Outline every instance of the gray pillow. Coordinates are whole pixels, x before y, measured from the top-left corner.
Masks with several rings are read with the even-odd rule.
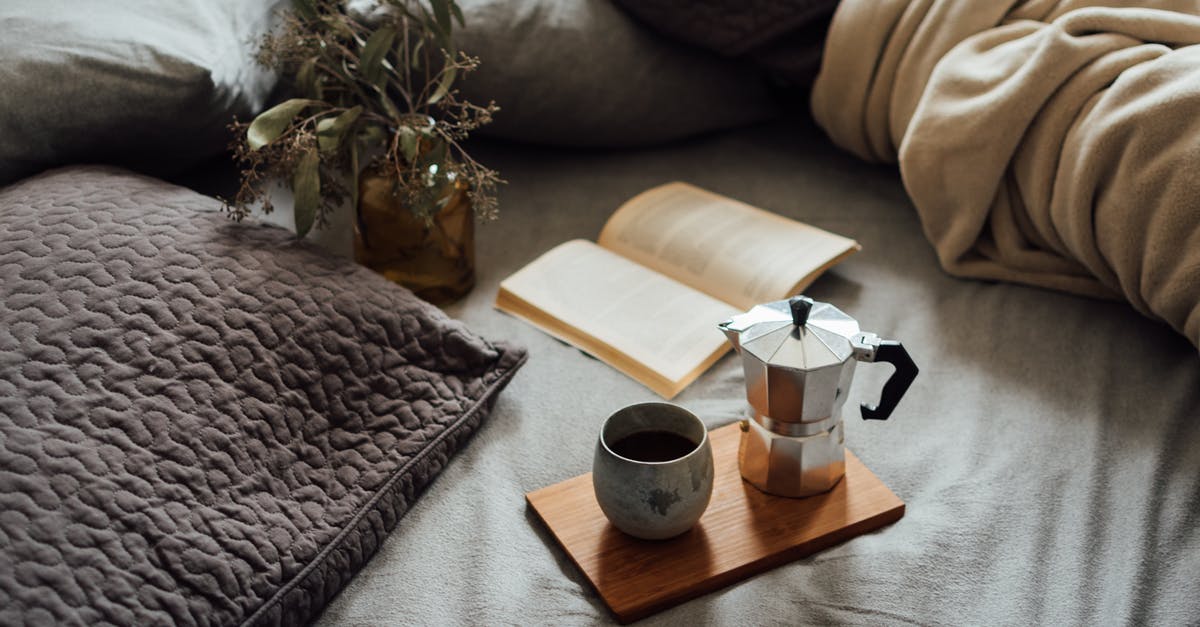
[[[811,85],[818,71],[826,33],[839,0],[614,0],[618,4],[668,36],[767,68],[780,84],[807,88]]]
[[[456,39],[463,50],[481,59],[481,67],[462,81],[461,92],[479,104],[493,99],[503,108],[493,123],[479,132],[519,140],[568,145],[629,145],[646,144],[759,121],[776,113],[761,73],[750,67],[661,38],[606,0],[460,0],[467,23]]]
[[[367,560],[425,488],[478,427],[526,355],[522,349],[487,340],[364,267],[325,254],[280,228],[231,223],[219,210],[219,202],[166,183],[105,168],[88,167],[49,172],[0,192],[0,624],[125,625],[297,625],[309,622]]]
[[[75,0],[4,0],[0,5],[0,177],[0,185],[57,164],[87,161],[115,162],[158,173],[176,171],[223,149],[229,140],[225,129],[234,114],[246,117],[263,106],[275,78],[256,64],[253,58],[259,37],[268,29],[278,0],[263,1],[225,0],[116,0],[108,2],[82,2]]]

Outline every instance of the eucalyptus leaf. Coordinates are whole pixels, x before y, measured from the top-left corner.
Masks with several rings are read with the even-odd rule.
[[[335,117],[325,118],[319,121],[317,125],[317,138],[320,151],[326,153],[331,153],[336,151],[346,133],[362,113],[364,107],[360,105],[352,108]]]
[[[384,69],[396,76],[399,77],[399,73],[397,72],[395,67],[385,54],[385,58],[382,60],[381,64]],[[378,87],[382,89],[387,85],[387,72],[381,72],[375,84]]]
[[[374,124],[367,124],[359,134],[359,141],[369,147],[375,147],[381,145],[386,138],[386,134],[382,128]]]
[[[419,137],[416,131],[412,128],[408,126],[400,126],[397,130],[399,137],[399,142],[403,156],[408,163],[413,163],[417,155],[419,148]]]
[[[374,32],[363,47],[359,63],[359,69],[364,78],[370,83],[378,85],[380,80],[384,75],[383,60],[391,48],[396,33],[394,29],[389,26],[383,26]]]
[[[385,91],[379,90],[380,101],[388,117],[392,119],[400,118],[402,114],[400,110],[394,102],[387,95]]]
[[[291,124],[296,116],[307,107],[325,104],[319,101],[306,99],[290,99],[271,108],[258,115],[251,123],[247,131],[247,141],[251,150],[258,150],[280,136]]]
[[[314,56],[304,61],[300,66],[296,75],[296,83],[301,92],[316,99],[322,98],[322,90],[320,82],[316,75],[316,64],[320,58]]]
[[[421,23],[429,30],[438,46],[452,56],[455,50],[454,45],[447,31],[442,28],[434,16],[433,16],[422,6],[418,5],[421,11],[422,17]]]
[[[418,21],[427,29],[433,31],[438,30],[437,23],[435,19],[424,6],[418,4],[417,7],[421,12],[421,16]]]
[[[455,80],[458,69],[452,66],[442,73],[437,87],[428,100],[428,104],[432,105],[438,102],[448,94]]]
[[[457,20],[460,27],[465,27],[465,19],[462,11],[455,0],[448,0],[449,6],[454,15]]]
[[[292,185],[294,200],[294,215],[297,235],[302,238],[310,231],[315,222],[318,207],[321,201],[320,191],[319,160],[319,155],[315,147],[310,147],[300,159],[293,175]]]
[[[441,30],[447,34],[451,32],[452,25],[451,20],[450,8],[447,0],[429,0],[432,7],[437,24]]]
[[[410,53],[411,63],[411,68],[415,70],[419,70],[421,66],[422,60],[420,53],[425,41],[424,39],[419,39]]]
[[[337,138],[332,129],[336,120],[336,116],[322,119],[316,124],[319,151],[323,153],[327,153],[337,149]]]

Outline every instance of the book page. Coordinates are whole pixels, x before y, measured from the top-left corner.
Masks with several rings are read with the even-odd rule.
[[[853,240],[748,205],[685,183],[675,182],[650,189],[622,205],[607,222],[598,240],[601,246],[744,310],[758,304],[784,298],[806,287],[821,273],[859,248]]]
[[[556,336],[564,339],[647,384],[664,396],[670,397],[724,353],[730,346],[716,324],[739,312],[733,307],[584,240],[572,240],[554,248],[502,282],[496,306],[524,318]],[[642,366],[657,375],[657,383],[647,380]]]

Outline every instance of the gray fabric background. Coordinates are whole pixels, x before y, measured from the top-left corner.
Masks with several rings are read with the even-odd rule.
[[[893,168],[865,165],[835,150],[815,129],[769,126],[647,150],[603,153],[479,145],[479,156],[511,181],[502,191],[502,218],[479,229],[479,287],[450,311],[482,335],[523,343],[531,358],[502,396],[490,421],[399,524],[375,557],[328,608],[318,624],[589,624],[612,621],[600,601],[525,505],[524,493],[588,471],[598,427],[609,411],[656,396],[603,364],[490,307],[500,280],[551,247],[571,237],[594,238],[615,206],[646,187],[678,178],[858,239],[864,250],[820,279],[808,294],[836,304],[859,319],[864,329],[903,341],[923,371],[889,422],[868,424],[852,416],[847,423],[847,445],[908,504],[907,516],[894,525],[654,616],[644,624],[1189,624],[1200,618],[1200,359],[1184,337],[1118,303],[1100,302],[1032,288],[953,279],[940,271]],[[727,356],[676,399],[714,427],[734,421],[743,406],[740,364]],[[862,365],[847,404],[875,400],[889,367]]]

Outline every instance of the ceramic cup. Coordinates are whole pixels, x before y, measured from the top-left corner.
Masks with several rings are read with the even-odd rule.
[[[713,458],[707,430],[699,418],[684,408],[668,403],[651,402],[632,405],[618,410],[606,419],[601,429],[593,462],[593,484],[597,500],[604,514],[621,531],[642,539],[665,539],[684,533],[698,521],[710,501],[713,485]]]

